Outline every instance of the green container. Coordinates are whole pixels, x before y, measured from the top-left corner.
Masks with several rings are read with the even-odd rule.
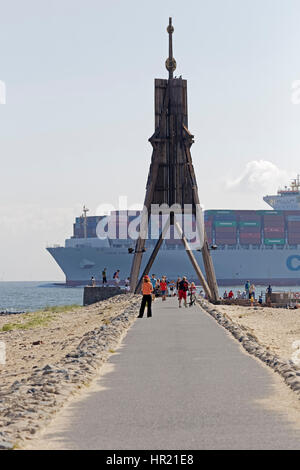
[[[227,215],[232,214],[235,212],[232,210],[216,210],[215,213],[219,215]]]
[[[283,211],[279,210],[281,211],[269,210],[258,210],[257,213],[263,215],[274,215],[274,216],[278,215],[282,215],[283,213]]]
[[[275,238],[269,239],[271,238],[265,238],[264,240],[264,244],[269,245],[275,244],[280,245],[285,244],[285,239],[283,238]]]
[[[260,222],[252,221],[241,221],[239,225],[241,226],[239,227],[260,227]]]
[[[237,222],[235,221],[215,221],[215,226],[218,227],[235,227],[237,226]]]

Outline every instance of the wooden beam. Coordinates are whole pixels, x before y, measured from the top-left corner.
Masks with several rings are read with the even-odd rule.
[[[202,226],[201,228],[200,217],[197,217],[197,207],[200,207],[200,203],[197,185],[189,146],[186,141],[184,145],[190,172],[192,185],[193,197],[196,210],[196,220],[197,228],[200,235],[202,229],[204,229],[204,243],[201,249],[207,280],[209,286],[211,291],[211,295],[210,300],[215,302],[219,300],[219,295],[217,282],[214,269],[206,237],[205,230]]]
[[[194,255],[182,230],[182,229],[177,221],[175,221],[175,226],[182,240],[186,250],[187,254],[188,255],[197,275],[203,287],[208,298],[210,300],[212,296],[211,291],[200,268]]]
[[[153,198],[156,182],[157,182],[159,166],[161,162],[161,144],[155,144],[152,156],[150,169],[148,179],[148,181],[144,203],[144,207],[140,229],[140,234],[146,227],[146,209],[147,211],[147,230],[149,223],[149,219],[151,211],[151,205],[153,202]],[[130,288],[131,292],[135,292],[137,287],[138,280],[142,259],[143,252],[145,245],[145,239],[140,237],[137,239],[134,257],[131,269],[130,278]],[[164,96],[159,126],[154,135],[155,137],[159,136],[161,128],[164,126],[164,119],[168,111],[169,97],[169,86],[167,85]]]

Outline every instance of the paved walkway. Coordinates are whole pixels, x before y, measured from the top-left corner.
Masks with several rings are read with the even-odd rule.
[[[96,387],[83,398],[69,405],[48,429],[39,445],[43,448],[87,449],[280,449],[300,449],[300,434],[277,413],[267,410],[257,403],[258,399],[264,398],[273,393],[273,373],[253,358],[243,353],[238,344],[211,318],[198,307],[178,309],[176,299],[169,299],[165,302],[156,301],[154,305],[154,315],[152,319],[138,319],[127,335],[118,354],[112,355],[109,361],[112,371],[99,379]]]

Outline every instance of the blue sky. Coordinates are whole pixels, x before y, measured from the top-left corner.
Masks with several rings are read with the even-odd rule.
[[[129,204],[142,203],[151,153],[148,139],[154,131],[153,100],[154,78],[167,78],[164,63],[168,53],[166,28],[169,16],[174,17],[174,53],[178,67],[175,73],[188,79],[189,113],[189,127],[195,138],[192,154],[198,181],[200,198],[206,208],[263,208],[262,195],[276,191],[279,184],[288,182],[299,170],[300,140],[300,106],[291,104],[291,84],[300,78],[300,4],[298,0],[254,0],[150,1],[35,1],[0,1],[0,42],[1,46],[0,79],[6,82],[7,94],[6,105],[0,105],[0,148],[1,170],[0,201],[0,280],[34,280],[63,279],[61,272],[45,250],[47,244],[61,243],[71,234],[73,220],[85,203],[93,214],[103,202],[116,204],[119,195],[127,195]]]

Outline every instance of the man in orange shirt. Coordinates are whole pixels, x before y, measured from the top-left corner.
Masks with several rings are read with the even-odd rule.
[[[143,281],[142,289],[142,293],[143,295],[140,309],[139,314],[137,318],[141,318],[143,317],[146,304],[147,304],[147,318],[152,317],[152,312],[151,308],[152,300],[152,294],[151,296],[153,289],[152,284],[148,275],[145,275]]]

